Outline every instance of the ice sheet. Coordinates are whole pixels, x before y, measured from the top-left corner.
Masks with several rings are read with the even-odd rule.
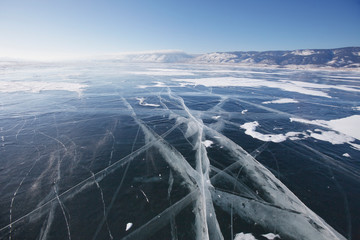
[[[93,66],[61,68],[62,81],[56,83],[57,75],[51,75],[53,67],[42,72],[37,68],[35,78],[25,71],[22,78],[17,73],[1,75],[9,85],[1,91],[0,139],[1,143],[0,176],[0,239],[50,239],[54,236],[63,239],[216,239],[286,239],[345,239],[355,235],[359,225],[358,219],[359,207],[351,203],[360,201],[353,187],[359,184],[358,152],[352,148],[360,147],[357,128],[360,115],[353,115],[359,94],[355,85],[329,85],[327,75],[331,73],[238,68],[233,66],[149,65],[134,64],[126,67],[118,63],[104,64],[102,69],[97,63]],[[39,93],[54,90],[70,91],[81,94],[81,98],[50,92],[43,94],[23,94],[27,92]],[[305,120],[320,119],[322,115],[339,117],[332,120]],[[338,77],[354,79],[344,73],[337,73]],[[39,82],[43,84],[30,86],[24,83]],[[16,79],[33,79],[30,81],[10,81]],[[262,87],[272,88],[269,95]],[[293,100],[293,92],[302,93]],[[332,204],[317,204],[328,201]]]

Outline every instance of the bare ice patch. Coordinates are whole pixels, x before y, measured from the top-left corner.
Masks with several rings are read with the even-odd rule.
[[[281,99],[270,101],[266,101],[261,103],[264,104],[276,104],[291,103],[298,103],[298,101],[293,99],[287,98],[282,98]]]
[[[88,85],[76,83],[62,82],[48,82],[26,81],[15,81],[11,82],[5,81],[0,81],[0,92],[7,93],[20,92],[24,92],[39,93],[42,91],[66,91],[75,92],[81,95],[83,90]]]

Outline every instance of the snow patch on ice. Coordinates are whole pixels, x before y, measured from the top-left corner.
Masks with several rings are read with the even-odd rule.
[[[172,79],[182,83],[182,85],[202,85],[208,87],[264,87],[275,88],[290,92],[296,92],[302,94],[321,97],[332,98],[326,92],[320,91],[326,89],[335,89],[345,91],[356,92],[360,92],[359,88],[342,85],[332,85],[312,83],[308,82],[283,80],[277,81],[273,81],[256,79],[235,77],[209,77],[211,78],[181,79]]]
[[[160,87],[162,88],[169,87],[162,82],[158,82],[158,81],[156,82],[152,82],[156,85],[138,85],[137,88],[146,89],[144,88],[153,87]]]
[[[48,82],[26,81],[16,81],[10,82],[4,81],[0,81],[0,92],[7,93],[20,92],[24,92],[39,93],[43,91],[66,91],[75,92],[81,95],[83,90],[88,86],[84,84],[64,82]]]
[[[209,146],[210,148],[213,143],[211,140],[206,140],[202,142],[205,146],[206,147],[208,148]]]
[[[327,127],[326,125],[326,121],[324,120],[309,120],[298,118],[290,118],[290,122],[298,122],[306,124],[319,125],[317,126]]]
[[[356,88],[358,87],[353,88],[347,85],[336,85],[322,84],[307,82],[300,81],[296,81],[280,80],[280,82],[289,83],[293,84],[300,87],[316,89],[336,89],[344,91],[356,92],[360,92],[360,89]]]
[[[296,140],[300,139],[297,136],[305,133],[297,132],[289,132],[285,134],[264,134],[257,132],[256,133],[256,128],[261,125],[256,121],[255,120],[254,122],[249,122],[244,124],[240,126],[242,129],[245,129],[245,134],[246,134],[254,138],[267,142],[272,142],[277,143],[285,141],[288,137],[291,140]]]
[[[134,224],[130,222],[126,224],[126,228],[125,231],[128,231],[133,225]]]
[[[357,126],[360,122],[360,115],[354,115],[345,118],[330,120],[329,121],[323,120],[310,120],[295,118],[290,118],[290,122],[297,122],[319,126],[333,130],[334,131],[327,131],[316,129],[314,131],[308,130],[308,133],[310,133],[310,137],[320,140],[329,142],[333,144],[342,144],[347,143],[351,145],[355,150],[360,150],[360,145],[353,143],[356,139],[360,141],[360,128]]]
[[[360,130],[359,126],[360,122],[360,115],[354,115],[344,118],[340,119],[330,120],[327,124],[333,129],[339,132],[346,134],[359,140],[360,140]]]
[[[313,131],[308,130],[308,133],[309,131],[311,137],[316,139],[329,142],[335,145],[336,144],[342,144],[351,142],[355,140],[355,139],[351,137],[344,134],[335,132],[336,131],[326,131],[318,129],[316,129]]]
[[[256,238],[250,233],[246,233],[245,235],[242,231],[241,233],[236,234],[234,240],[256,240]]]
[[[156,84],[151,87],[167,87],[167,85],[166,85],[162,82],[153,82]]]
[[[347,135],[357,139],[360,140],[360,128],[358,127],[360,122],[360,115],[354,115],[345,118],[330,120],[331,121],[319,120],[310,120],[295,118],[290,118],[291,123],[292,122],[300,122],[302,123],[315,125],[331,129]]]
[[[266,101],[261,103],[264,104],[272,104],[270,103],[276,104],[291,103],[298,103],[298,101],[293,99],[287,98],[282,98],[281,99],[270,101]]]
[[[276,238],[280,238],[278,239],[282,238],[277,234],[271,233],[267,233],[269,234],[263,234],[262,236],[270,240],[272,240]]]
[[[160,105],[158,104],[150,104],[145,102],[145,98],[137,98],[135,99],[139,101],[139,105],[144,106],[156,107],[160,107]]]
[[[145,71],[141,71],[125,72],[128,74],[137,75],[141,75],[158,76],[191,76],[195,75],[195,74],[189,71],[183,70],[165,69],[159,69],[155,70],[151,69],[151,70]]]
[[[301,86],[300,84],[296,84],[292,81],[271,81],[255,79],[248,78],[230,77],[215,77],[211,78],[207,78],[185,79],[172,79],[175,81],[181,82],[182,86],[189,85],[202,85],[208,87],[264,87],[275,88],[290,92],[295,92],[303,94],[308,95],[331,98],[328,94],[324,92],[319,90],[315,90],[310,86]],[[317,84],[316,88],[320,89],[321,84]],[[348,89],[355,90],[350,88]],[[326,87],[324,88],[330,88]],[[327,86],[331,85],[326,85]]]
[[[351,146],[353,148],[360,151],[360,144],[350,143],[349,143]]]

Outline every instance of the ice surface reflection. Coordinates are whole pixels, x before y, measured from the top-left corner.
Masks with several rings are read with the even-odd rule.
[[[0,124],[1,163],[0,172],[0,238],[5,239],[343,239],[358,239],[360,224],[359,188],[360,174],[358,129],[355,124],[359,116],[359,72],[334,73],[341,81],[341,86],[326,72],[268,69],[246,69],[227,66],[146,64],[142,65],[125,65],[112,62],[58,67],[23,66],[10,74],[1,73],[2,80]],[[36,91],[31,91],[28,82],[35,82]],[[14,88],[16,81],[22,83],[20,88]],[[5,84],[14,86],[7,92]]]

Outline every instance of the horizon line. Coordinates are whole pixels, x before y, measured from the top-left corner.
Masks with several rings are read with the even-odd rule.
[[[20,55],[22,54],[15,54],[14,53],[12,57],[10,53],[3,56],[0,56],[0,61],[28,61],[41,62],[64,61],[91,60],[99,59],[100,60],[105,59],[108,57],[115,57],[134,56],[138,55],[163,54],[185,54],[190,56],[193,55],[198,55],[216,53],[221,53],[244,52],[264,52],[287,51],[291,51],[314,50],[332,50],[348,48],[359,48],[360,46],[345,46],[347,47],[323,48],[305,48],[289,49],[267,50],[242,50],[220,51],[215,51],[199,53],[188,52],[183,50],[177,49],[164,49],[152,50],[134,51],[112,52],[108,52],[93,54],[71,54],[65,53],[57,54],[59,53],[37,54],[31,53]]]

